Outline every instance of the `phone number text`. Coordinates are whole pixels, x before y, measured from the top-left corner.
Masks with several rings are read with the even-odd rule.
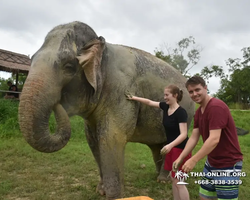
[[[204,185],[209,185],[207,184],[216,185],[226,185],[224,184],[233,185],[240,185],[242,184],[242,180],[197,180],[196,179],[195,184]]]

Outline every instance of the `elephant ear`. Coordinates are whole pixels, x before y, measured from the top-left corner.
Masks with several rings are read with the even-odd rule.
[[[105,46],[105,39],[102,37],[100,37],[97,39],[92,40],[83,47],[79,56],[77,56],[77,58],[84,71],[87,80],[94,89],[96,92],[97,88],[97,84],[98,86],[97,80],[100,80],[101,78],[101,71],[100,66],[101,68],[102,54],[103,53]]]

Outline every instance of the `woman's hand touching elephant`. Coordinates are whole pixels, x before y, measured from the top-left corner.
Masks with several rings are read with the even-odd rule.
[[[133,100],[133,95],[127,90],[125,93],[125,95],[128,101],[129,100]]]

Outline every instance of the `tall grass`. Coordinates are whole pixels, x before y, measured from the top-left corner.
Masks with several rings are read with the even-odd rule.
[[[18,106],[19,102],[14,100],[10,100],[0,99],[0,137],[3,138],[17,137],[20,136],[18,121]]]
[[[75,117],[71,118],[72,135],[71,139],[65,148],[52,154],[47,154],[38,152],[30,147],[23,138],[19,130],[17,118],[18,102],[13,102],[5,100],[0,100],[0,162],[0,200],[62,200],[69,200],[73,199],[78,200],[91,200],[106,199],[95,192],[95,189],[99,180],[99,175],[96,163],[85,138],[83,126],[83,120],[79,117]],[[125,197],[145,195],[157,200],[172,200],[171,183],[160,184],[155,181],[157,176],[150,149],[144,145],[136,143],[128,143],[126,147],[125,156]],[[247,177],[250,172],[250,159],[249,155],[250,147],[250,134],[238,137],[244,157],[243,171],[247,173],[246,177],[242,177],[243,184],[240,187],[240,200],[246,200],[250,199],[250,179]],[[237,110],[232,112],[236,125],[244,129],[250,130],[250,111],[241,111]],[[191,200],[199,200],[198,193],[199,186],[193,182],[200,178],[189,177],[187,187],[190,194]],[[202,172],[205,158],[196,165],[194,171]],[[50,122],[50,129],[53,133],[56,125],[55,119],[51,115]],[[193,153],[194,153],[201,147],[202,143],[200,140],[196,148]]]
[[[11,138],[22,137],[22,135],[20,132],[18,120],[18,109],[19,101],[13,100],[0,99],[0,138],[6,138],[4,139]],[[84,136],[84,127],[83,120],[81,117],[75,116],[70,118],[72,133],[72,138],[83,138]],[[49,124],[49,128],[52,133],[55,131],[56,127],[56,123],[55,118],[53,112],[50,117]]]
[[[229,103],[229,105],[228,105],[230,108],[231,109],[247,110],[249,110],[250,109],[250,105],[245,103]]]

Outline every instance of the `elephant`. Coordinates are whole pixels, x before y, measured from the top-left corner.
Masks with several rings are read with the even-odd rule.
[[[145,51],[127,46],[108,43],[102,36],[98,36],[90,26],[82,22],[74,21],[69,23],[58,25],[48,32],[42,45],[32,57],[30,69],[21,94],[18,113],[20,129],[27,143],[35,149],[41,152],[50,153],[60,150],[66,145],[70,138],[71,132],[69,117],[76,115],[84,119],[83,129],[85,129],[86,139],[99,169],[100,179],[97,190],[101,194],[106,195],[106,199],[115,199],[123,196],[124,186],[124,161],[125,147],[128,142],[134,142],[144,144],[151,149],[159,179],[166,177],[167,173],[163,168],[162,156],[159,152],[167,140],[162,123],[162,110],[150,107],[134,102],[128,101],[125,95],[126,91],[157,101],[163,101],[163,94],[165,86],[174,84],[181,88],[184,93],[181,105],[188,112],[188,126],[191,122],[194,112],[194,105],[185,88],[186,79],[179,71],[160,59]],[[57,127],[54,134],[49,133],[49,118],[53,111],[55,116]]]

